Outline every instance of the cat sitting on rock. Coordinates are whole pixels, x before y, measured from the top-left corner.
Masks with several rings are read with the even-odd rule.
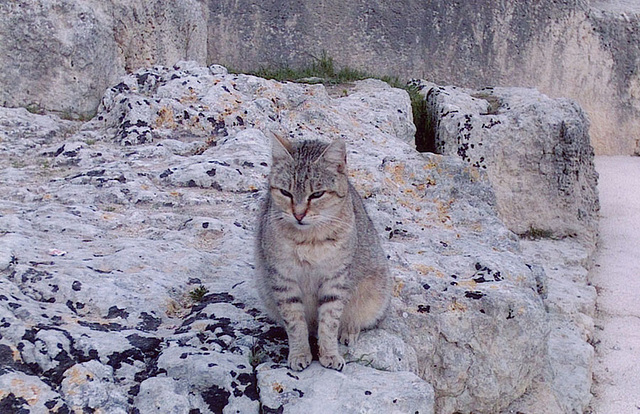
[[[345,142],[339,138],[328,144],[317,140],[291,141],[270,133],[272,137],[272,163],[269,178],[269,189],[264,199],[259,221],[257,240],[258,291],[270,316],[285,328],[289,344],[288,367],[297,371],[304,369],[313,361],[308,336],[317,334],[319,361],[324,367],[341,370],[345,362],[338,349],[338,340],[346,345],[355,344],[361,330],[375,326],[384,316],[390,300],[391,280],[385,255],[380,245],[379,238],[365,209],[361,198],[348,179]]]

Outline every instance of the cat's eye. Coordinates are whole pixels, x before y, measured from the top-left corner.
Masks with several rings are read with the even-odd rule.
[[[281,194],[285,196],[286,197],[292,198],[292,194],[289,192],[283,189],[280,189]]]
[[[318,191],[313,193],[308,197],[311,201],[311,199],[316,199],[322,197],[325,193],[325,191]]]

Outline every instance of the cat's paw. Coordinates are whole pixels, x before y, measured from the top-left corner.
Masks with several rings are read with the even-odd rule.
[[[339,338],[340,343],[341,343],[346,346],[354,346],[357,342],[359,335],[359,331],[342,331],[340,335],[340,340]]]
[[[288,361],[288,367],[295,371],[302,371],[310,365],[312,358],[311,352],[301,352],[303,353],[289,354]]]
[[[323,355],[319,357],[319,361],[321,365],[327,368],[334,369],[338,371],[341,371],[345,364],[344,358],[338,354],[331,355]]]

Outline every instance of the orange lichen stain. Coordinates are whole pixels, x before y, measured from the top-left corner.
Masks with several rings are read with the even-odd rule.
[[[405,185],[406,183],[404,178],[405,174],[405,164],[400,163],[393,165],[389,165],[385,167],[385,170],[392,175],[394,183],[401,185]]]
[[[12,392],[16,397],[25,399],[30,406],[33,406],[37,404],[40,398],[40,388],[34,385],[30,385],[26,384],[23,380],[16,378],[11,381],[11,388]]]
[[[158,117],[155,121],[155,128],[167,128],[172,129],[177,126],[175,119],[174,113],[172,108],[165,106],[161,107],[158,112]]]
[[[472,279],[470,280],[462,280],[458,281],[458,286],[459,286],[475,290],[478,284],[478,283]]]
[[[454,298],[452,303],[449,305],[449,309],[453,311],[458,311],[465,312],[467,309],[467,307],[463,304],[459,302]]]
[[[66,375],[66,380],[70,383],[76,385],[82,385],[94,380],[94,374],[85,370],[81,370],[75,366],[73,366],[67,370]]]
[[[12,346],[11,347],[12,353],[12,357],[15,362],[23,362],[20,351],[16,348]]]
[[[436,206],[438,213],[438,219],[441,223],[446,224],[450,224],[451,220],[449,213],[452,203],[453,205],[453,200],[447,201],[449,202],[444,202],[437,200],[436,202]]]
[[[43,200],[50,200],[54,197],[50,194],[46,194],[43,196]]]
[[[432,170],[437,168],[437,164],[436,163],[432,161],[428,161],[423,165],[423,169],[426,170]]]
[[[197,102],[199,99],[195,92],[195,91],[192,87],[188,87],[188,95],[186,95],[179,99],[179,102],[185,104],[183,103],[188,103]]]
[[[400,280],[396,280],[393,289],[393,296],[395,297],[399,297],[405,284],[404,282]]]
[[[414,267],[420,274],[425,275],[433,274],[437,277],[442,278],[445,276],[443,272],[431,266],[426,265],[422,264],[416,264],[418,265],[414,265]]]
[[[275,392],[280,393],[282,393],[284,390],[284,386],[281,384],[277,382],[273,382],[275,383],[272,383],[272,388]]]
[[[176,197],[181,197],[182,195],[183,194],[178,191],[171,191],[170,194],[171,196]]]

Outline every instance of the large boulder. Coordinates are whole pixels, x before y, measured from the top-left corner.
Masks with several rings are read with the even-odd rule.
[[[0,5],[0,59],[2,66],[0,73],[0,104],[4,106],[24,106],[36,111],[52,110],[68,116],[77,116],[89,118],[95,114],[97,104],[105,88],[123,73],[121,59],[118,53],[118,46],[109,23],[110,19],[97,4],[89,1],[82,2],[65,0],[4,1]]]
[[[523,256],[517,237],[499,220],[493,188],[485,174],[457,157],[419,153],[414,150],[411,108],[406,92],[371,79],[347,87],[347,96],[331,97],[323,87],[271,81],[251,76],[228,74],[224,68],[181,61],[173,67],[155,67],[125,76],[105,93],[96,117],[85,125],[8,108],[0,112],[1,146],[0,188],[4,196],[0,203],[0,319],[0,356],[7,368],[0,376],[2,404],[16,410],[44,405],[79,410],[109,407],[110,412],[149,411],[258,412],[260,406],[313,412],[336,380],[365,387],[357,397],[373,412],[382,406],[442,413],[493,413],[506,409],[547,375],[549,329],[544,272]],[[315,364],[295,380],[284,367],[286,334],[265,317],[253,286],[256,216],[271,161],[267,129],[297,138],[343,139],[347,142],[350,174],[380,234],[395,281],[391,308],[380,328],[365,333],[356,347],[342,349],[350,363],[343,373],[324,372]],[[320,369],[319,384],[313,386],[308,377]],[[281,384],[288,400],[278,390],[262,384]],[[331,401],[334,407],[347,407],[350,401]],[[6,119],[18,115],[23,121],[12,124]]]
[[[532,89],[512,88],[488,88],[480,90],[467,90],[451,86],[443,87],[423,81],[415,81],[426,101],[430,131],[428,135],[438,153],[456,156],[475,168],[486,171],[495,192],[499,215],[509,229],[520,235],[553,237],[558,238],[579,236],[595,244],[597,233],[599,204],[597,189],[597,175],[593,161],[594,154],[589,135],[589,122],[586,115],[575,101],[564,99],[552,99]]]
[[[168,2],[160,0],[149,1],[43,0],[30,1],[21,0],[0,3],[0,59],[2,66],[0,73],[0,106],[26,107],[35,112],[52,111],[65,117],[89,119],[94,115],[104,90],[127,71],[155,64],[171,65],[181,59],[192,59],[204,63],[206,59],[206,22],[201,3],[195,0],[183,0]]]

